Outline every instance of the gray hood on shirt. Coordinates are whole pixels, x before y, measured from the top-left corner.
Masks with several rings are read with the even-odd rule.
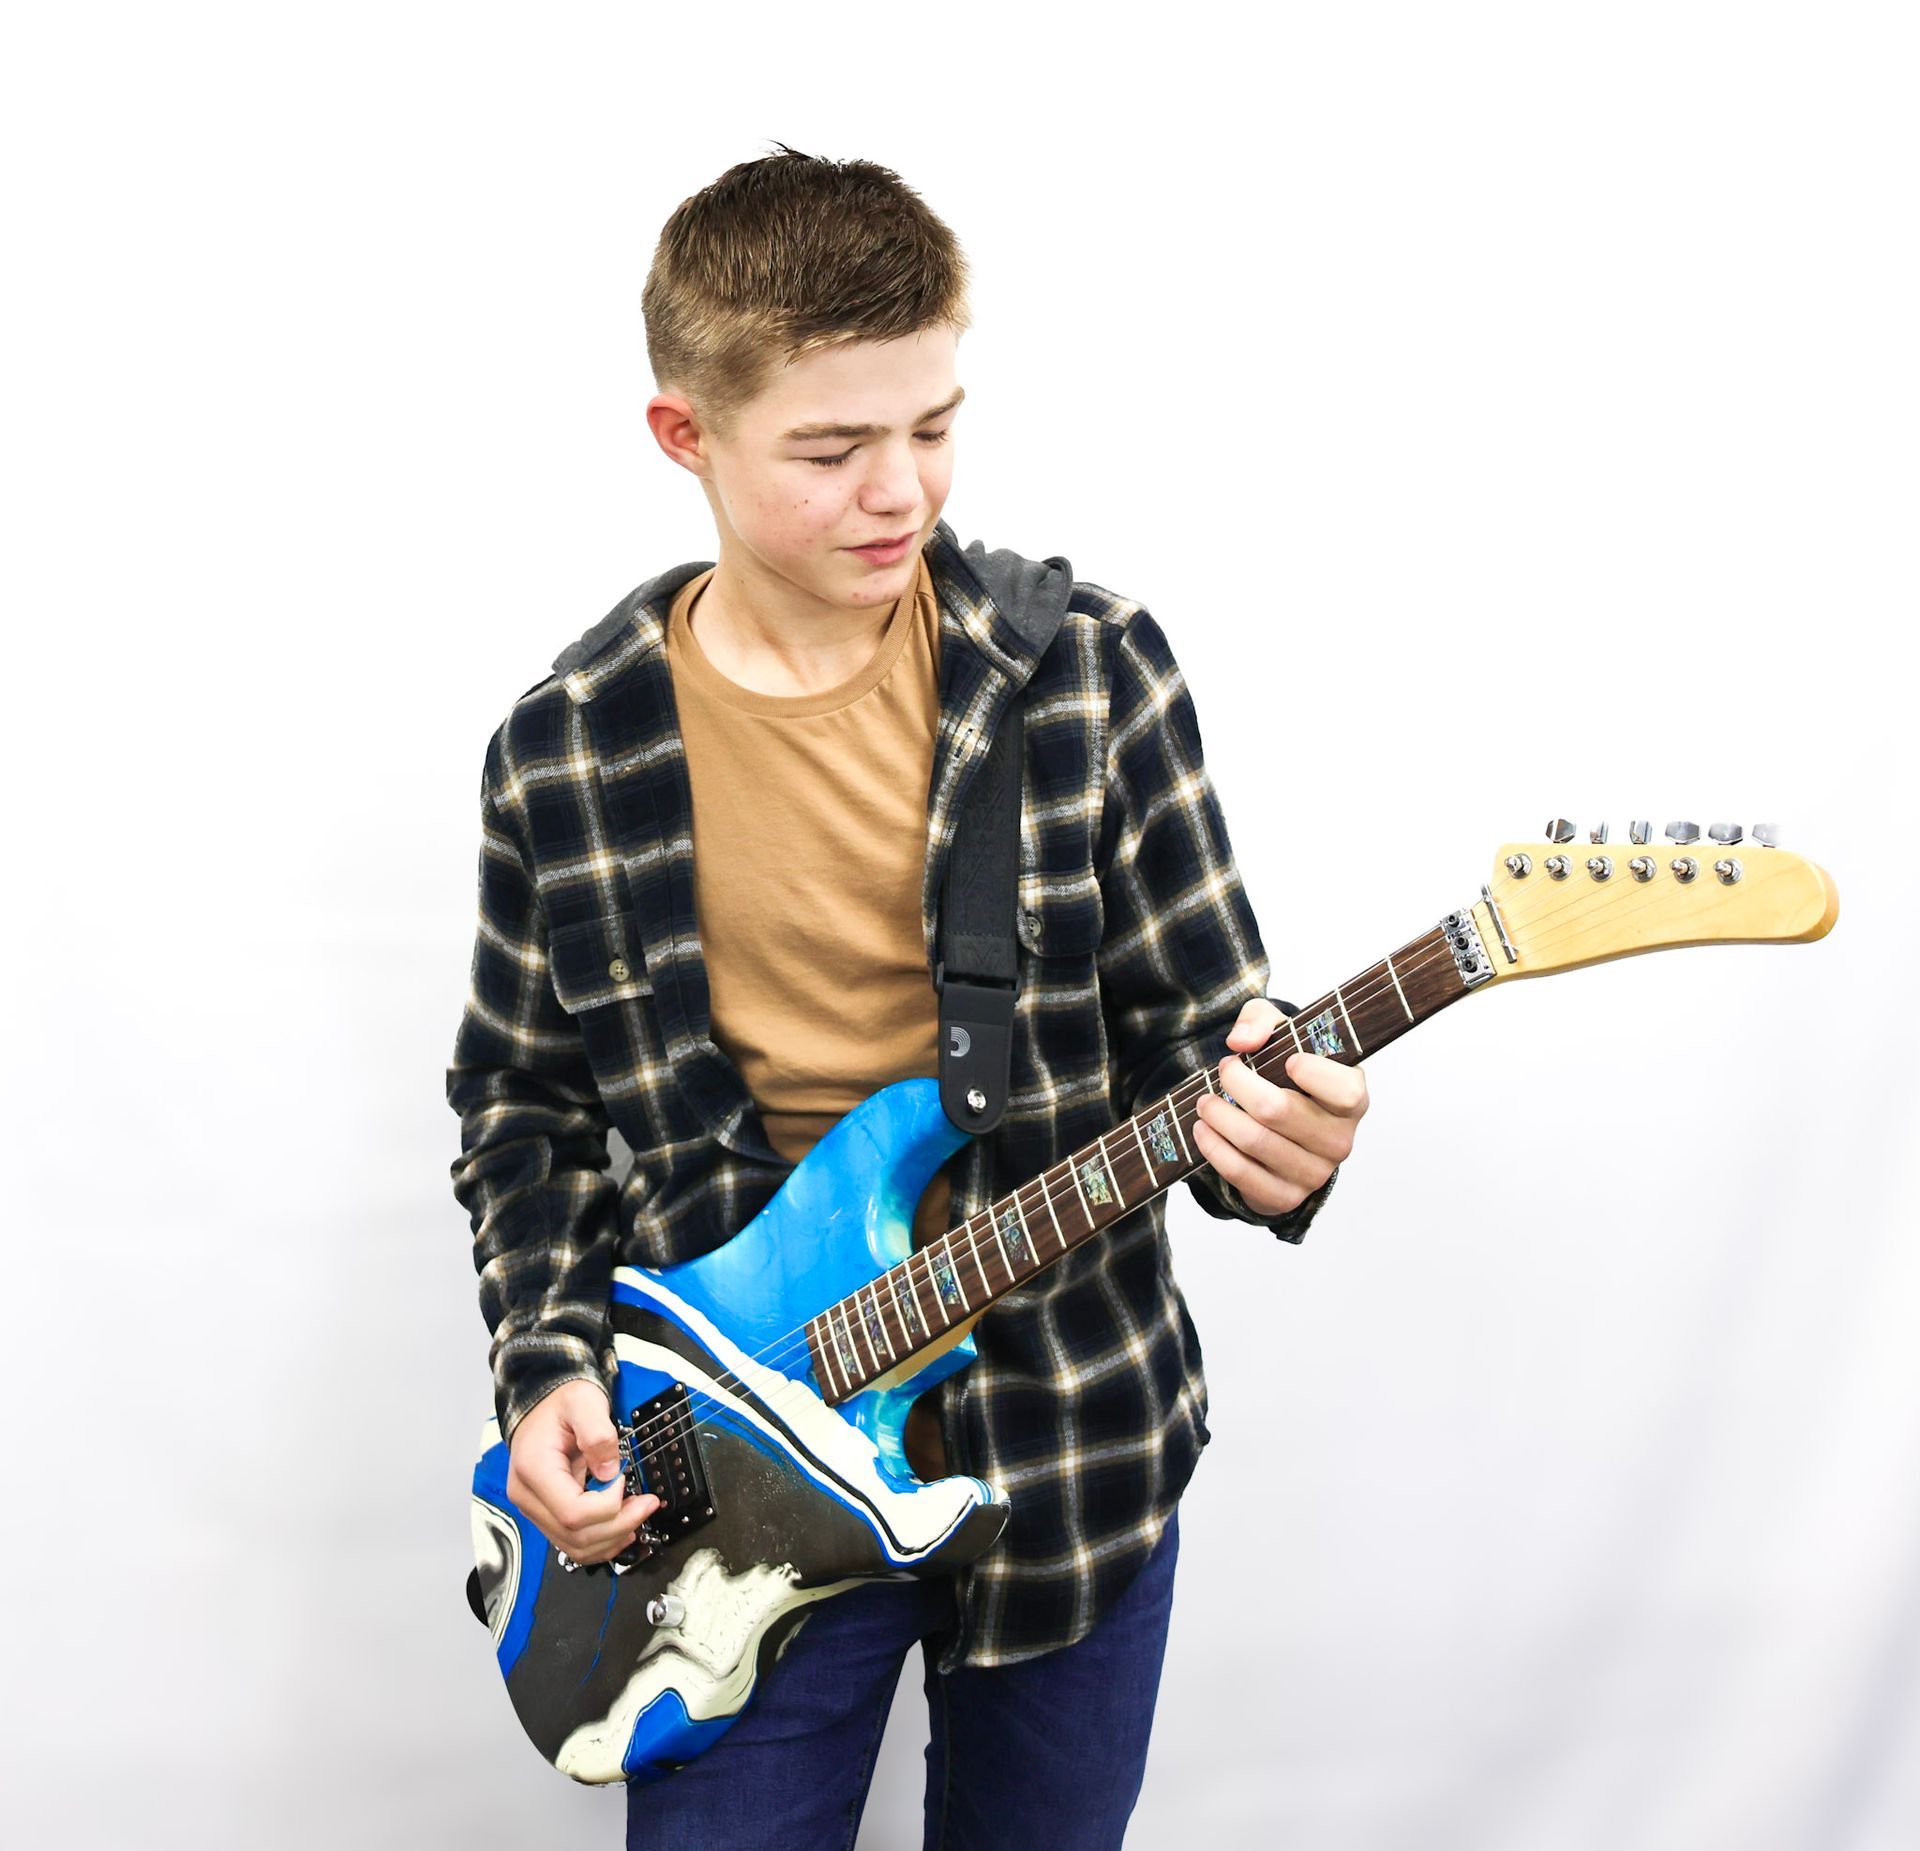
[[[1034,561],[1009,548],[988,551],[979,539],[962,549],[950,526],[942,519],[934,532],[946,542],[952,558],[975,579],[980,588],[1030,646],[1042,646],[1054,635],[1072,594],[1073,576],[1069,561],[1060,555]]]

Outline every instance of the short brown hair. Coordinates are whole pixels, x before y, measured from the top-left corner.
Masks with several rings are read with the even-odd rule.
[[[661,232],[641,299],[648,354],[658,389],[680,393],[723,442],[734,434],[738,415],[782,366],[808,352],[854,340],[884,341],[945,324],[962,334],[970,325],[967,264],[953,232],[894,171],[866,160],[834,161],[802,154],[777,141],[780,152],[738,164],[676,208]]]

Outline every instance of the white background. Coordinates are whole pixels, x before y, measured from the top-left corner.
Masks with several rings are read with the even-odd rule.
[[[1904,8],[1663,5],[1078,9],[267,7],[17,9],[3,53],[8,851],[5,1836],[34,1847],[616,1844],[619,1798],[570,1787],[525,1744],[463,1597],[471,1447],[490,1395],[442,1076],[468,978],[482,750],[513,699],[636,582],[713,549],[704,500],[650,442],[639,299],[655,236],[678,201],[772,142],[894,166],[957,231],[977,274],[951,524],[1147,602],[1182,658],[1280,994],[1312,996],[1475,895],[1501,842],[1537,837],[1546,818],[1777,821],[1844,896],[1828,940],[1642,957],[1474,999],[1368,1065],[1376,1103],[1332,1205],[1299,1251],[1173,1205],[1179,1265],[1208,1354],[1216,1438],[1192,1488],[1164,1697],[1132,1843],[1345,1851],[1871,1851],[1920,1842],[1920,1300],[1913,1079],[1917,340],[1915,36]],[[863,1846],[918,1844],[914,1677],[877,1776]]]

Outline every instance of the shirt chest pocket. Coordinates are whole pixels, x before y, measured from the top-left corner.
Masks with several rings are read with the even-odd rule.
[[[553,980],[553,995],[577,1027],[601,1100],[619,1133],[637,1153],[686,1134],[676,1115],[676,1089],[666,1055],[638,922],[631,911],[611,913],[554,927],[547,937],[547,971]]]
[[[1100,995],[1097,956],[1105,927],[1098,883],[1089,872],[1082,878],[1041,881],[1023,875],[1016,923],[1021,996],[1020,1007],[1035,1038],[1057,1058],[1072,1048],[1080,1058],[1090,1056],[1099,1037]]]
[[[652,996],[652,986],[637,925],[630,911],[592,918],[552,929],[548,943],[549,970],[556,999],[567,1013],[577,1017],[608,1004]]]

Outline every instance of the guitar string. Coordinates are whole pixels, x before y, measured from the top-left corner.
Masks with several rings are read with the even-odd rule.
[[[996,1225],[990,1214],[993,1204],[946,1232],[938,1248],[931,1246],[916,1251],[817,1313],[802,1326],[780,1334],[743,1359],[778,1372],[811,1348],[810,1326],[821,1321],[832,1335],[832,1314],[839,1313],[849,1341],[846,1346],[858,1363],[858,1338],[865,1337],[867,1350],[877,1364],[876,1377],[898,1366],[898,1358],[881,1365],[859,1299],[897,1272],[905,1275],[911,1289],[909,1302],[918,1306],[918,1289],[927,1288],[941,1307],[946,1321],[938,1332],[927,1327],[923,1312],[919,1318],[928,1341],[938,1340],[958,1321],[944,1313],[949,1301],[936,1284],[942,1271],[952,1273],[965,1259],[954,1240],[961,1235],[972,1258],[974,1271],[992,1303],[1020,1282],[1009,1260],[1002,1268],[1008,1275],[1007,1284],[995,1291],[981,1246],[983,1238],[994,1236]],[[1056,1199],[1069,1202],[1077,1195],[1076,1172],[1070,1158],[1063,1158],[1010,1192],[1010,1199],[1024,1220],[1031,1221],[1030,1205],[1024,1199],[1030,1190],[1039,1189],[1039,1206],[1051,1211]],[[1211,1066],[1200,1073],[1186,1076],[1162,1098],[1175,1113],[1205,1092],[1215,1091]],[[1257,1058],[1282,1049],[1282,1061],[1297,1049],[1286,1044],[1296,1039],[1291,1033],[1283,1042],[1279,1032],[1292,1018],[1283,1018],[1267,1041],[1240,1057],[1262,1076],[1276,1062]],[[1452,960],[1452,949],[1443,938],[1441,945],[1428,947],[1420,956],[1396,967],[1406,976],[1415,977],[1431,966]],[[1084,1231],[1071,1240],[1060,1234],[1061,1250],[1034,1270],[1039,1272],[1112,1222]],[[1108,1140],[1145,1114],[1144,1110],[1116,1123],[1094,1141],[1111,1170],[1113,1160],[1105,1148]],[[1378,980],[1354,993],[1354,1002],[1362,1006],[1382,996],[1393,987],[1390,979]],[[725,1371],[713,1380],[718,1388],[747,1386],[735,1372]],[[877,1292],[872,1314],[885,1338],[887,1324]],[[663,1415],[629,1432],[640,1436],[655,1425],[673,1420],[673,1415]],[[1397,949],[1402,954],[1441,928],[1436,927]],[[964,1287],[960,1287],[963,1299],[961,1319],[976,1315],[964,1303]],[[1175,1178],[1154,1193],[1160,1194],[1181,1178]],[[902,1332],[910,1335],[904,1318],[900,1319]],[[837,1336],[834,1351],[841,1353]],[[1058,1217],[1052,1218],[1058,1233]],[[984,1217],[986,1226],[976,1226]]]
[[[851,1384],[854,1375],[844,1367],[844,1353],[851,1353],[859,1370],[858,1348],[861,1338],[876,1366],[876,1378],[899,1366],[900,1359],[893,1357],[877,1286],[896,1273],[903,1274],[914,1291],[909,1300],[917,1306],[919,1288],[930,1288],[943,1307],[948,1301],[936,1290],[939,1273],[952,1271],[964,1259],[954,1237],[964,1236],[979,1282],[992,1302],[1021,1281],[1009,1261],[1001,1268],[1008,1274],[1007,1285],[995,1291],[982,1249],[982,1237],[993,1233],[996,1226],[987,1210],[950,1230],[943,1240],[944,1252],[932,1247],[920,1249],[807,1320],[809,1326],[824,1321],[827,1334],[834,1336],[835,1352],[842,1352],[842,1372]],[[1026,1218],[1031,1220],[1031,1205],[1025,1200],[1030,1191],[1039,1190],[1039,1205],[1051,1210],[1058,1187],[1061,1200],[1071,1200],[1066,1186],[1074,1181],[1073,1166],[1064,1158],[1010,1192],[1009,1201]],[[774,1338],[745,1359],[778,1372],[783,1366],[808,1350],[812,1337],[807,1325]],[[1213,1090],[1211,1067],[1200,1074],[1188,1075],[1164,1097],[1176,1111],[1203,1092]],[[1294,1018],[1286,1018],[1264,1044],[1240,1057],[1258,1073],[1274,1065],[1269,1056],[1278,1049],[1283,1059],[1294,1050],[1279,1038],[1278,1029]],[[1428,946],[1421,956],[1396,967],[1407,976],[1415,976],[1431,966],[1450,960],[1452,949],[1443,936],[1441,944]],[[1363,1005],[1383,995],[1392,987],[1391,979],[1375,981],[1354,993],[1355,1002]],[[1102,1229],[1097,1227],[1080,1232],[1071,1242],[1062,1239],[1061,1250],[1034,1271],[1038,1272]],[[1095,1142],[1111,1168],[1112,1159],[1105,1149],[1106,1142],[1135,1119],[1145,1116],[1144,1111],[1114,1125]],[[888,1361],[882,1365],[867,1320],[870,1315],[877,1322],[889,1353]],[[735,1372],[725,1371],[715,1379],[715,1387],[747,1386]],[[948,1316],[941,1331],[927,1330],[923,1314],[919,1319],[930,1342],[952,1328],[955,1320]],[[837,1312],[847,1342],[843,1351],[832,1321]],[[875,1298],[871,1314],[858,1301],[867,1292]],[[1550,918],[1571,908],[1571,900],[1544,917]],[[1421,942],[1417,939],[1399,948],[1402,953]],[[962,1318],[975,1315],[963,1302]],[[900,1320],[903,1335],[911,1335],[904,1318]],[[650,1428],[635,1428],[636,1435],[647,1432]],[[1424,938],[1441,928],[1431,928]],[[985,1228],[975,1224],[985,1218]]]
[[[982,1247],[982,1236],[994,1234],[999,1224],[991,1216],[990,1209],[949,1230],[939,1249],[929,1247],[915,1252],[808,1319],[808,1326],[824,1324],[823,1341],[830,1337],[841,1362],[840,1372],[851,1385],[861,1370],[858,1351],[862,1341],[880,1376],[899,1365],[887,1328],[878,1286],[898,1274],[904,1276],[909,1288],[909,1299],[929,1342],[951,1329],[955,1320],[945,1312],[949,1300],[936,1284],[942,1273],[954,1278],[962,1297],[962,1318],[972,1315],[955,1272],[965,1257],[954,1236],[965,1236],[965,1248],[971,1255],[976,1276],[992,1303],[1019,1282],[1019,1276],[1001,1244],[1007,1284],[995,1292]],[[1037,1188],[1040,1204],[1051,1213],[1058,1186],[1061,1200],[1070,1200],[1065,1186],[1074,1181],[1073,1165],[1063,1158],[1004,1198],[1024,1220],[1031,1220],[1033,1206],[1025,1198]],[[780,1335],[745,1359],[777,1372],[809,1349],[814,1334],[805,1326]],[[1186,1076],[1166,1097],[1176,1112],[1202,1092],[1212,1090],[1212,1067],[1203,1074]],[[1421,956],[1397,967],[1410,977],[1451,956],[1451,947],[1443,937],[1439,945],[1428,945]],[[1278,1049],[1291,1053],[1277,1033],[1283,1022],[1262,1046],[1241,1057],[1259,1073],[1274,1063],[1259,1057]],[[925,1317],[918,1309],[921,1291],[927,1291],[941,1307],[945,1324],[939,1333],[927,1328]],[[1364,1005],[1385,994],[1391,983],[1390,977],[1355,990],[1354,1003]],[[1116,1133],[1145,1114],[1138,1113],[1112,1127],[1095,1142],[1110,1169],[1113,1162],[1105,1144]],[[1053,1220],[1062,1246],[1052,1259],[1056,1260],[1100,1229],[1085,1230],[1070,1243],[1059,1233],[1057,1215]],[[725,1371],[715,1379],[715,1387],[746,1386],[734,1371]],[[1549,919],[1569,910],[1588,895],[1577,895],[1541,918]],[[631,1430],[638,1438],[650,1437],[655,1423]],[[911,1330],[904,1316],[898,1318],[902,1334],[911,1340]],[[863,1294],[872,1295],[873,1305],[871,1311],[859,1304]],[[1335,1005],[1344,1004],[1344,992],[1333,993]],[[888,1353],[886,1364],[880,1364],[880,1350],[883,1344]],[[1402,953],[1421,942],[1418,938],[1399,948]],[[897,1288],[888,1293],[899,1312]],[[841,1329],[834,1331],[834,1315],[838,1315]],[[872,1335],[875,1323],[879,1328],[879,1342]],[[984,1229],[975,1224],[983,1218],[987,1221]],[[1430,928],[1424,939],[1442,928]],[[672,1416],[661,1416],[658,1421],[670,1421]],[[846,1367],[850,1355],[854,1366]]]
[[[953,1241],[962,1235],[980,1284],[985,1287],[989,1305],[1022,1282],[998,1235],[999,1224],[992,1215],[993,1204],[947,1232],[940,1244],[944,1253],[931,1246],[917,1250],[813,1316],[805,1325],[777,1336],[745,1359],[778,1372],[811,1347],[810,1325],[824,1322],[826,1335],[834,1335],[832,1320],[836,1312],[849,1340],[843,1351],[836,1335],[833,1344],[844,1365],[845,1354],[852,1354],[858,1369],[858,1338],[864,1337],[869,1355],[875,1360],[877,1377],[900,1365],[887,1332],[884,1305],[876,1288],[896,1274],[903,1275],[909,1287],[909,1301],[928,1341],[935,1341],[957,1321],[946,1315],[947,1296],[937,1286],[942,1272],[959,1279],[954,1270],[963,1258]],[[1443,925],[1432,928],[1379,962],[1391,971],[1386,979],[1376,979],[1354,991],[1351,1003],[1362,1007],[1384,996],[1393,986],[1392,971],[1411,978],[1452,956]],[[1024,1223],[1031,1221],[1030,1206],[1024,1198],[1029,1190],[1039,1188],[1039,1207],[1048,1210],[1061,1244],[1059,1252],[1033,1270],[1037,1273],[1102,1229],[1089,1229],[1068,1242],[1059,1232],[1057,1216],[1051,1216],[1057,1184],[1072,1184],[1075,1176],[1069,1159],[1062,1159],[1012,1191],[1002,1201],[1011,1205]],[[1587,910],[1603,890],[1591,886],[1573,889],[1559,905],[1527,922],[1529,942],[1540,951],[1568,937],[1568,931],[1543,931],[1548,924],[1575,910]],[[1176,1113],[1188,1102],[1213,1089],[1211,1067],[1203,1073],[1187,1076],[1163,1097]],[[1260,1074],[1276,1063],[1258,1058],[1286,1045],[1279,1039],[1279,1029],[1299,1018],[1284,1018],[1266,1042],[1240,1058]],[[983,1234],[1000,1246],[1008,1283],[995,1291],[981,1246]],[[931,1331],[919,1306],[919,1292],[924,1288],[930,1292],[946,1320],[941,1331]],[[1671,890],[1654,882],[1636,884],[1645,890],[1633,893],[1632,913],[1642,911]],[[1146,1115],[1144,1109],[1115,1124],[1094,1141],[1111,1172],[1112,1162],[1105,1145],[1115,1134]],[[1442,933],[1440,945],[1429,945],[1419,957],[1398,966],[1391,961],[1437,931]],[[715,1378],[715,1387],[743,1387],[747,1385],[731,1370]],[[887,1363],[879,1366],[879,1352],[871,1333],[876,1322],[889,1354]],[[1346,1010],[1349,1002],[1341,989],[1327,994],[1334,1005]],[[873,1296],[873,1310],[865,1311],[858,1302],[864,1293]],[[901,1332],[910,1339],[912,1332],[904,1316],[899,1316]],[[900,1311],[897,1290],[888,1293],[897,1315]],[[636,1438],[650,1431],[653,1424],[630,1430]],[[851,1384],[855,1377],[843,1367],[841,1372]],[[976,1315],[963,1304],[962,1318]],[[1063,1188],[1059,1200],[1072,1199]],[[1039,1248],[1033,1247],[1034,1258],[1039,1259]],[[985,1228],[974,1226],[984,1217]],[[1064,1168],[1068,1174],[1055,1177]]]
[[[945,1323],[939,1331],[927,1328],[924,1314],[919,1314],[922,1327],[929,1342],[946,1333],[956,1320],[945,1314],[944,1307],[951,1302],[938,1288],[939,1274],[951,1271],[971,1253],[976,1274],[990,1296],[997,1297],[981,1246],[993,1236],[996,1224],[986,1209],[946,1232],[940,1245],[919,1249],[806,1321],[809,1326],[824,1319],[830,1332],[832,1314],[839,1311],[858,1364],[855,1334],[868,1335],[864,1309],[858,1305],[858,1298],[898,1271],[916,1291],[910,1302],[917,1303],[918,1291],[924,1289],[942,1306]],[[1056,1199],[1069,1202],[1077,1191],[1073,1188],[1076,1172],[1070,1160],[1063,1158],[1010,1193],[1016,1207],[1031,1221],[1033,1206],[1022,1198],[1037,1186],[1041,1197],[1037,1205],[1051,1210]],[[777,1335],[744,1360],[776,1369],[809,1347],[810,1333],[806,1325]],[[1186,1076],[1164,1097],[1176,1112],[1201,1093],[1214,1090],[1211,1066],[1203,1073]],[[1268,1041],[1245,1056],[1259,1073],[1273,1064],[1270,1058],[1264,1063],[1254,1062],[1251,1057],[1284,1048],[1283,1057],[1296,1050],[1280,1040],[1278,1030],[1279,1024]],[[1403,967],[1410,976],[1451,953],[1431,946],[1420,959],[1410,961]],[[1112,1157],[1105,1152],[1105,1144],[1135,1119],[1145,1116],[1144,1110],[1114,1124],[1096,1141],[1111,1167]],[[1378,983],[1365,992],[1355,991],[1356,1002],[1364,1002],[1392,987],[1387,983]],[[882,1366],[870,1338],[866,1346],[882,1374],[898,1364],[895,1357]],[[1062,1237],[1061,1251],[1054,1259],[1098,1230],[1087,1230],[1071,1242]],[[717,1385],[740,1385],[738,1376],[730,1372],[716,1379]],[[1001,1268],[1008,1274],[1007,1290],[1019,1281],[1010,1261]],[[873,1312],[880,1320],[883,1337],[886,1329],[877,1292]],[[961,1317],[973,1316],[962,1289]],[[956,1237],[964,1237],[966,1253],[956,1242]],[[903,1334],[907,1332],[905,1318],[900,1319]],[[1409,946],[1421,943],[1418,939],[1408,942]]]

